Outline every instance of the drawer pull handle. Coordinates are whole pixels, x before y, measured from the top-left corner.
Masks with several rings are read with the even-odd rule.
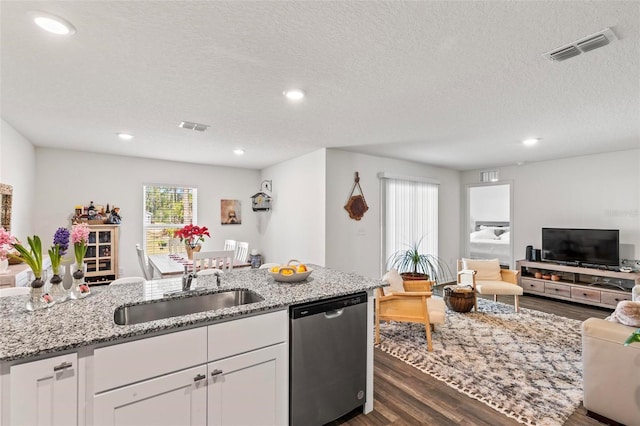
[[[206,378],[206,375],[202,374],[198,374],[198,375],[194,377],[194,382],[196,382],[202,380]]]
[[[53,371],[56,372],[64,370],[73,366],[71,362],[62,362],[62,363],[58,365],[53,367]]]
[[[211,374],[212,377],[214,377],[222,374],[223,372],[223,371],[219,369],[215,369]]]
[[[587,293],[583,293],[583,296],[587,296]]]

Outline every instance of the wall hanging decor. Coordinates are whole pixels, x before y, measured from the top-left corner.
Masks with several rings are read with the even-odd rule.
[[[264,180],[261,185],[261,191],[257,193],[250,197],[252,200],[252,207],[253,211],[269,211],[271,208],[271,204],[272,198],[270,195],[272,188],[272,180]]]
[[[221,200],[221,224],[225,225],[230,224],[241,224],[241,206],[239,200]]]
[[[368,209],[366,201],[364,197],[362,189],[359,183],[359,174],[356,170],[355,175],[354,183],[349,197],[344,207],[349,214],[350,218],[356,220],[360,220]],[[356,186],[360,193],[359,195],[354,195],[356,188]]]

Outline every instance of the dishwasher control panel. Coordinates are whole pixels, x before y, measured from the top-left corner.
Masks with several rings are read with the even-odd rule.
[[[307,316],[329,311],[342,309],[367,302],[367,294],[363,292],[364,293],[360,293],[328,299],[323,299],[316,302],[307,303],[303,305],[295,305],[290,308],[290,318],[293,319],[301,318]]]

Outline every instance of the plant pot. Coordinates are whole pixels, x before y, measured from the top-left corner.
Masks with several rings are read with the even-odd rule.
[[[189,246],[191,245],[186,244],[186,250],[188,259],[191,260],[193,259],[193,252],[200,252],[201,248],[201,244],[200,246],[199,244],[194,247]]]

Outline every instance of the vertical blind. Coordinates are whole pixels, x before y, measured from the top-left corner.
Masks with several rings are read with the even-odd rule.
[[[405,250],[411,245],[419,243],[420,252],[437,256],[438,252],[438,184],[426,182],[391,178],[382,178],[382,184],[385,209],[383,219],[383,251],[385,262],[384,266],[386,271],[386,264],[392,255],[399,250]]]

